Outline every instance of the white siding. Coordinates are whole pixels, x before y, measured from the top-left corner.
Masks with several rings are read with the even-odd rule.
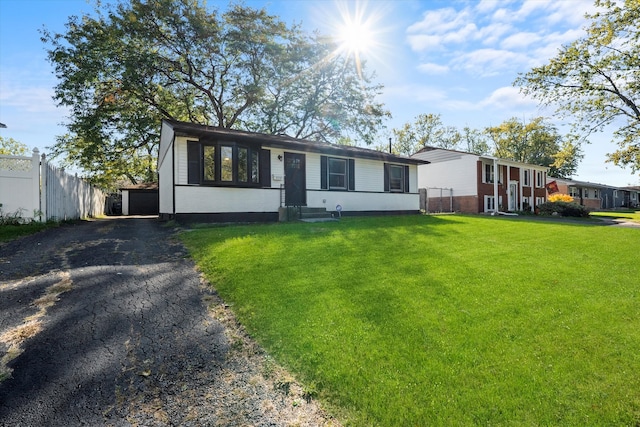
[[[308,190],[317,190],[321,188],[321,180],[320,166],[321,162],[320,159],[321,155],[317,153],[306,153],[306,185]]]
[[[197,141],[197,138],[192,138],[176,137],[176,169],[175,173],[176,179],[176,183],[179,185],[184,185],[188,184],[188,168],[187,141]]]
[[[270,149],[271,153],[270,155],[271,159],[271,188],[280,188],[281,185],[284,185],[284,150],[272,148],[264,147],[262,148]],[[278,159],[280,155],[282,160]]]
[[[384,163],[379,161],[364,159],[355,159],[355,191],[378,192],[384,192]]]
[[[452,188],[454,196],[477,196],[477,165],[478,157],[474,155],[462,155],[447,161],[437,161],[430,164],[418,166],[418,188],[425,188],[432,187],[441,188]],[[422,158],[418,154],[414,157]]]

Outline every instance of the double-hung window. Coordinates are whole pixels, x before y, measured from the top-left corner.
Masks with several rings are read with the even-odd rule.
[[[188,172],[188,184],[235,186],[270,186],[270,151],[255,146],[243,145],[232,142],[208,141],[188,141],[187,146]]]
[[[384,163],[384,192],[409,192],[409,167],[405,165],[400,165],[388,163]]]
[[[321,156],[321,189],[349,191],[355,191],[355,160],[353,159],[331,157],[325,156]]]
[[[536,187],[541,188],[545,187],[544,186],[543,179],[544,176],[542,171],[536,171]]]
[[[570,187],[569,188],[569,195],[575,199],[580,197],[579,191],[577,187],[572,187],[574,186]]]
[[[485,195],[484,198],[484,212],[491,212],[495,211],[495,197],[493,196]]]
[[[486,183],[494,183],[494,165],[489,163],[485,163],[484,165],[483,178],[483,182]]]
[[[347,160],[339,158],[329,158],[328,161],[329,184],[329,188],[332,189],[347,190]]]
[[[524,169],[523,172],[523,186],[530,187],[531,185],[530,174],[530,170],[526,169]]]

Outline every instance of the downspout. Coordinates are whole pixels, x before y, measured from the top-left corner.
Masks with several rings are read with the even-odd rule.
[[[176,159],[176,140],[175,133],[172,128],[172,133],[173,133],[171,145],[172,155],[172,218],[170,219],[175,219],[176,215],[176,201],[175,203],[176,195],[176,181],[175,183],[176,177],[175,169]]]
[[[498,166],[498,162],[497,158],[493,158],[494,176],[494,215],[496,215],[499,211],[499,204],[498,187],[499,175],[500,177]]]
[[[518,209],[519,211],[523,211],[523,186],[524,170],[521,168],[519,168],[520,174],[519,178],[518,191]]]

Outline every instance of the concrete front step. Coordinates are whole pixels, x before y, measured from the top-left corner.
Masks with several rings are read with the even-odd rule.
[[[295,220],[295,219],[306,220],[330,220],[334,219],[332,213],[327,211],[326,208],[306,207],[301,207],[299,211],[296,208],[295,211],[291,211],[287,212],[286,208],[279,208],[280,216],[280,221]]]
[[[324,218],[332,218],[332,214],[329,212],[323,211],[325,212],[305,212],[303,210],[300,216],[300,219]]]

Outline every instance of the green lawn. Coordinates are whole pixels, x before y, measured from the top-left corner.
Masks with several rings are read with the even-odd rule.
[[[625,210],[604,211],[598,212],[593,212],[589,215],[596,217],[605,217],[617,219],[624,219],[640,223],[640,210],[627,209]]]
[[[0,242],[12,240],[19,237],[26,235],[33,234],[45,229],[56,225],[53,223],[40,223],[35,222],[31,223],[18,225],[0,225]]]
[[[507,218],[456,216],[409,216],[374,218],[346,218],[334,223],[297,223],[206,228],[182,234],[199,266],[223,298],[232,305],[239,319],[272,356],[289,369],[347,425],[409,426],[413,425],[639,425],[640,414],[640,230],[577,224],[514,220]]]

